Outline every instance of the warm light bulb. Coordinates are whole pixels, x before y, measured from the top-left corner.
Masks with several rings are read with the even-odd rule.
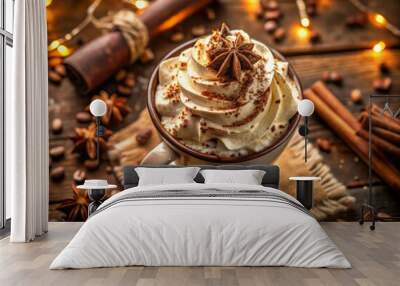
[[[303,27],[298,27],[297,32],[298,37],[302,39],[303,39],[307,38],[309,34],[309,30]]]
[[[136,8],[140,10],[145,8],[149,5],[148,1],[142,0],[136,0],[134,6],[135,4]]]
[[[377,43],[373,46],[373,49],[372,47],[373,52],[377,53],[377,54],[382,52],[385,49],[386,45],[383,41],[381,41]]]
[[[304,99],[300,101],[299,100],[297,108],[300,115],[304,117],[308,117],[312,115],[314,111],[314,105],[312,101],[308,99]]]
[[[384,16],[380,14],[376,14],[374,17],[375,22],[380,25],[383,26],[386,24],[386,20]]]
[[[69,49],[65,46],[63,45],[59,45],[57,48],[57,50],[60,55],[60,56],[65,57],[69,55],[70,53]]]
[[[105,102],[104,101],[99,99],[94,99],[90,104],[89,108],[92,115],[96,117],[100,117],[106,114],[107,110],[107,106]]]
[[[50,6],[52,2],[52,0],[46,0],[46,7]]]
[[[57,40],[53,41],[52,41],[48,48],[50,51],[54,50],[60,46],[60,42]]]
[[[310,20],[307,18],[302,18],[301,21],[301,25],[306,28],[310,26]]]

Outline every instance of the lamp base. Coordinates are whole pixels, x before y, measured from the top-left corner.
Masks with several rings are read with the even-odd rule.
[[[88,192],[89,200],[90,198],[91,202],[88,207],[88,214],[89,216],[94,213],[101,204],[103,199],[104,199],[106,193],[106,189],[89,189]]]
[[[297,200],[301,202],[304,206],[306,208],[309,210],[312,208],[313,204],[313,181],[311,180],[297,180],[296,183],[297,195]]]

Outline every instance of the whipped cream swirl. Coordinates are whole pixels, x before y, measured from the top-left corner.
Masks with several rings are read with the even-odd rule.
[[[217,77],[217,72],[210,67],[210,50],[218,48],[221,43],[218,38],[222,36],[219,31],[215,31],[211,34],[198,40],[194,46],[183,51],[179,56],[167,59],[160,64],[159,73],[159,83],[156,93],[156,108],[161,118],[161,122],[166,131],[188,147],[203,153],[224,157],[238,157],[262,150],[271,145],[284,134],[288,127],[289,121],[297,112],[297,101],[300,97],[299,90],[291,79],[287,76],[288,64],[275,58],[267,46],[251,38],[243,30],[233,30],[225,38],[233,43],[238,35],[244,38],[244,43],[254,43],[252,51],[262,58],[254,64],[252,69],[242,70],[239,80]]]

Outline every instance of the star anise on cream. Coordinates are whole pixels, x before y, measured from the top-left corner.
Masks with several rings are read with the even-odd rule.
[[[100,99],[104,101],[106,103],[107,107],[107,112],[101,119],[101,120],[104,125],[108,125],[112,121],[116,123],[118,123],[122,122],[124,116],[131,112],[131,110],[129,106],[126,98],[119,97],[115,94],[110,95],[105,91],[100,91],[99,95],[94,97],[93,99]],[[89,109],[89,107],[86,108]]]
[[[75,128],[75,135],[71,138],[74,143],[74,146],[72,152],[81,154],[83,157],[87,157],[91,159],[95,159],[96,157],[97,144],[99,143],[101,152],[107,150],[107,145],[106,141],[113,133],[108,129],[104,129],[104,134],[97,141],[96,134],[96,123],[92,123],[86,128]]]
[[[228,35],[229,33],[230,35],[230,28],[228,27],[226,23],[222,23],[220,28],[219,30],[220,34],[224,37]]]
[[[89,199],[86,191],[78,189],[75,185],[72,185],[73,197],[62,201],[61,205],[58,206],[57,209],[62,211],[67,214],[67,221],[85,221],[88,216],[88,209]]]
[[[236,40],[232,41],[221,35],[219,39],[221,42],[221,47],[215,48],[208,50],[208,55],[210,59],[210,62],[208,66],[217,72],[217,77],[222,79],[225,75],[234,79],[239,80],[242,70],[252,70],[255,63],[259,61],[262,57],[253,52],[254,44],[252,43],[245,43],[242,34],[237,34],[235,39]]]

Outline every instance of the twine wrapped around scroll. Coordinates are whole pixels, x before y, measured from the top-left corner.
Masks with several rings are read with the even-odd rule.
[[[122,34],[128,45],[130,52],[130,62],[132,63],[142,54],[146,47],[149,41],[149,34],[147,28],[142,21],[133,11],[127,10],[121,10],[114,14],[98,19],[92,16],[91,20],[94,26],[99,29],[104,30],[109,32],[117,30]]]
[[[109,32],[89,42],[77,50],[64,61],[70,79],[75,85],[80,93],[87,93],[97,88],[114,74],[129,63],[134,62],[144,49],[148,43],[149,39],[153,37],[163,30],[163,24],[169,23],[168,29],[172,27],[213,1],[214,0],[156,0],[140,14],[136,16],[131,11],[121,11],[113,15],[107,16],[101,19],[96,19],[93,15],[93,11],[101,1],[97,0],[88,12],[89,22],[95,24],[99,28]]]

